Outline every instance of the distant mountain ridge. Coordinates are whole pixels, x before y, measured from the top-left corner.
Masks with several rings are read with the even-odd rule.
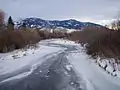
[[[44,28],[51,28],[52,29],[62,27],[62,28],[71,29],[81,29],[89,26],[92,27],[104,27],[102,26],[101,25],[89,22],[82,22],[72,19],[60,21],[58,20],[44,20],[40,18],[27,18],[17,23],[18,26],[21,26],[24,22],[27,27],[36,28],[41,28],[39,29]]]

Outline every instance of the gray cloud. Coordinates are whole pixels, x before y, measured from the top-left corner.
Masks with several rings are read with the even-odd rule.
[[[40,17],[44,19],[64,19],[73,18],[80,19],[85,18],[95,20],[111,19],[119,11],[120,5],[119,7],[120,0],[0,0],[0,8],[4,10],[7,14],[9,17],[9,15],[13,16],[14,19],[19,19],[21,17],[26,18],[24,17],[29,17],[33,16],[36,17]]]

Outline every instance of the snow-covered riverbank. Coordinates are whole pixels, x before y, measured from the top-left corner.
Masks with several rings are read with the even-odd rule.
[[[70,73],[75,71],[78,77],[80,77],[80,86],[81,90],[84,90],[85,88],[88,90],[120,90],[120,78],[116,77],[114,77],[109,74],[104,70],[96,63],[94,59],[89,58],[88,54],[87,56],[86,54],[83,49],[85,48],[81,47],[82,46],[71,41],[60,39],[51,39],[53,40],[48,40],[42,41],[39,43],[37,48],[33,48],[25,50],[24,49],[15,51],[10,53],[2,54],[0,56],[1,56],[0,61],[0,83],[3,83],[13,81],[17,79],[21,79],[25,77],[27,77],[31,75],[33,77],[35,72],[35,75],[42,75],[42,71],[44,74],[44,71],[39,70],[39,72],[37,71],[38,72],[34,71],[39,68],[38,67],[42,66],[45,62],[47,63],[49,60],[49,63],[48,64],[45,64],[44,68],[50,68],[50,66],[58,72],[58,73],[61,72],[61,71],[61,69],[56,69],[61,67],[62,64],[62,69],[63,68],[65,68],[65,72],[64,70],[62,70],[64,73],[60,73],[62,75],[68,77],[67,79],[68,81],[66,82],[64,81],[66,84],[69,80],[70,82],[69,77],[75,78],[77,76],[71,76],[75,74],[70,74]],[[53,62],[56,63],[54,62],[55,60],[58,66],[57,66],[52,63]],[[75,82],[71,82],[72,85],[75,85]],[[49,78],[49,76],[45,76],[45,78]],[[69,86],[69,90],[75,90],[70,88]],[[61,64],[60,66],[59,67],[59,63]],[[26,70],[26,68],[28,69],[30,70]],[[51,64],[50,61],[51,61],[52,61]],[[78,87],[79,86],[75,87],[78,88]],[[64,84],[59,84],[62,85]],[[79,89],[74,89],[77,90]],[[68,63],[69,61],[69,65]]]

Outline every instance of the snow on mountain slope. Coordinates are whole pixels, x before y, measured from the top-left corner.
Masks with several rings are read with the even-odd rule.
[[[83,28],[88,27],[86,26],[95,27],[103,27],[103,26],[96,24],[88,22],[81,22],[73,19],[60,21],[58,20],[52,20],[54,21],[39,19],[41,18],[27,18],[17,23],[17,26],[20,27],[23,23],[26,24],[27,27],[38,28],[42,29],[43,28],[48,28],[53,29],[61,27],[67,29],[76,29],[81,30]]]

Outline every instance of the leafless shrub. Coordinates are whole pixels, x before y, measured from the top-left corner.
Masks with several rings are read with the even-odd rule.
[[[119,37],[120,35],[120,31],[116,31],[105,28],[86,28],[82,31],[72,32],[69,39],[75,41],[77,41],[79,43],[83,44],[83,45],[87,43],[86,48],[88,54],[93,56],[94,57],[98,56],[98,55],[102,57],[113,58],[118,57],[116,58],[120,58],[119,55],[120,57],[120,41]]]
[[[22,48],[26,46],[27,45],[29,45],[37,43],[40,39],[39,34],[38,35],[37,31],[32,31],[34,30],[30,31],[32,30],[23,31],[25,30],[15,31],[16,30],[12,31],[6,30],[0,33],[0,52],[4,52],[13,51],[11,50]]]

